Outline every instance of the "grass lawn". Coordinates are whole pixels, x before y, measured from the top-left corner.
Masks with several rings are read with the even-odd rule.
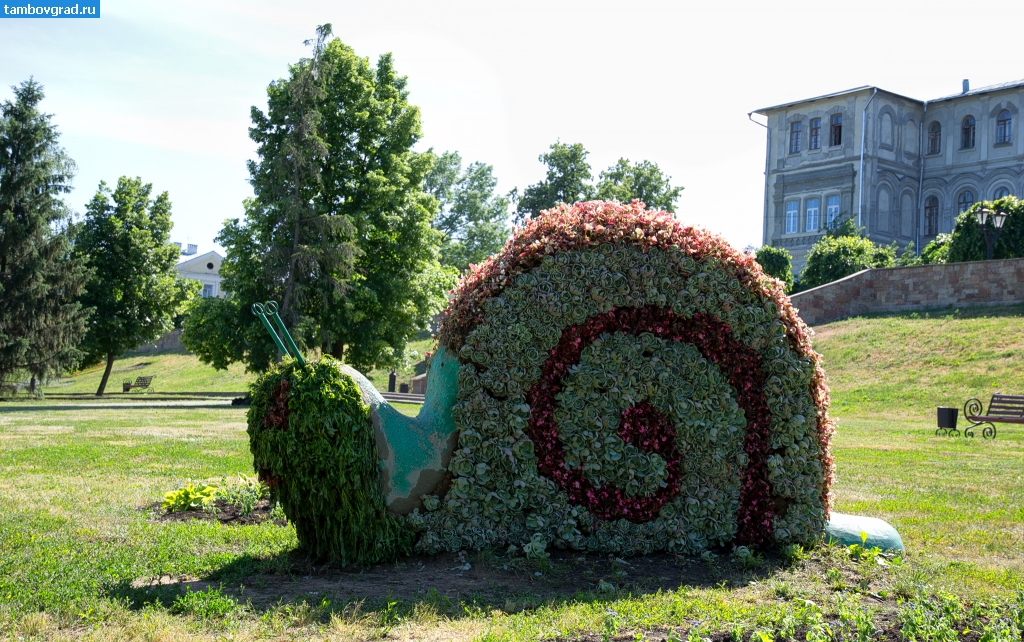
[[[116,359],[106,388],[106,392],[122,392],[121,382],[129,378],[133,380],[140,376],[153,376],[152,387],[155,392],[245,392],[254,377],[246,372],[243,364],[233,364],[226,370],[219,371],[210,366],[203,364],[193,355],[182,351],[147,354],[132,354]],[[96,393],[106,364],[100,364],[65,377],[58,382],[54,381],[44,389],[44,394],[65,393]]]
[[[196,356],[182,351],[140,354],[130,353],[115,360],[107,387],[107,392],[121,392],[121,381],[129,378],[133,380],[139,376],[155,376],[152,383],[154,392],[245,392],[254,376],[245,372],[245,365],[237,363],[219,371],[200,362]],[[99,364],[52,382],[44,390],[45,394],[66,393],[96,393],[106,364]],[[410,384],[412,379],[417,374],[416,365],[424,360],[425,353],[433,349],[433,339],[425,336],[408,343],[409,364],[397,369],[396,388],[403,383]],[[389,369],[375,369],[365,375],[381,391],[387,391]]]
[[[838,474],[836,497],[838,511],[882,517],[898,527],[909,552],[902,558],[857,560],[837,546],[742,562],[727,555],[707,560],[661,557],[621,560],[554,551],[551,560],[530,561],[498,551],[408,560],[368,570],[314,567],[297,552],[293,527],[271,523],[234,526],[209,521],[159,522],[146,508],[186,481],[213,481],[251,470],[243,408],[0,412],[0,638],[28,639],[165,640],[190,639],[650,640],[697,639],[734,631],[742,639],[817,639],[868,639],[876,627],[895,640],[900,630],[916,639],[954,640],[971,619],[972,641],[989,625],[989,640],[1021,639],[997,623],[1024,616],[1017,601],[1024,577],[1024,427],[1002,426],[997,440],[935,437],[934,405],[961,405],[966,396],[989,394],[997,383],[1004,392],[1023,392],[1024,315],[1011,308],[985,318],[970,312],[919,318],[883,317],[844,321],[819,328],[815,344],[825,357],[840,427],[835,443]]]

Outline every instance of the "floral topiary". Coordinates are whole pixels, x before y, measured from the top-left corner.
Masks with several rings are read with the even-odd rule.
[[[291,360],[263,375],[250,387],[251,405],[248,414],[248,430],[255,468],[295,527],[300,546],[313,557],[347,564],[385,561],[412,550],[414,532],[402,518],[387,513],[380,484],[379,463],[369,411],[354,380],[342,371],[341,363],[328,356],[302,366]]]
[[[420,532],[416,547],[423,552],[512,544],[542,551],[547,545],[626,554],[645,553],[660,549],[691,553],[726,544],[808,543],[819,539],[828,518],[833,465],[828,443],[834,427],[828,416],[828,389],[807,331],[776,280],[766,276],[756,262],[711,233],[680,224],[670,214],[646,210],[642,204],[592,202],[554,208],[521,228],[498,254],[472,269],[455,290],[440,323],[439,342],[460,360],[457,400],[452,415],[459,435],[446,492],[423,497],[424,510],[408,515],[408,523]]]

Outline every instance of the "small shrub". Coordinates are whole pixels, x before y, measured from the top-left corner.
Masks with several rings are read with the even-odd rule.
[[[755,252],[755,260],[759,263],[766,274],[780,280],[784,283],[786,293],[790,292],[793,286],[792,257],[787,249],[770,246],[763,246]]]
[[[205,591],[193,592],[189,587],[186,592],[175,600],[170,609],[172,613],[188,615],[202,619],[221,619],[228,616],[240,606],[230,597],[222,594],[220,588],[208,587]]]
[[[239,507],[239,511],[242,516],[250,515],[259,501],[269,496],[269,488],[256,477],[243,474],[239,474],[237,483],[229,484],[224,480],[221,486],[216,490],[215,498],[224,501],[230,505]]]
[[[217,490],[217,486],[203,485],[197,485],[190,483],[176,490],[165,493],[161,508],[170,513],[205,509],[215,497]]]

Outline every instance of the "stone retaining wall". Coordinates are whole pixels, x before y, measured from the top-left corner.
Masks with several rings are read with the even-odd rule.
[[[813,326],[847,317],[880,312],[899,312],[958,306],[994,306],[1024,303],[1024,259],[999,260],[942,264],[865,270],[834,282],[793,295],[789,298],[806,324]]]

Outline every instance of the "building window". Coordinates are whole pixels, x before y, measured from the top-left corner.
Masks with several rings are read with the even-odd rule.
[[[961,134],[961,149],[970,149],[975,147],[975,136],[976,122],[974,116],[968,116],[962,121]]]
[[[835,114],[831,116],[830,125],[830,146],[838,146],[842,144],[842,114]]]
[[[786,204],[786,234],[793,234],[798,232],[799,204],[795,201],[791,201]]]
[[[209,284],[204,284],[202,291],[202,298],[209,298],[213,296],[213,285]]]
[[[930,124],[928,131],[928,154],[939,154],[941,150],[941,126],[939,122],[934,122]]]
[[[802,123],[798,122],[791,123],[790,142],[790,154],[800,153],[801,149]]]
[[[821,118],[815,118],[810,120],[809,143],[809,150],[815,150],[820,149],[820,136]]]
[[[832,196],[827,199],[827,214],[826,223],[829,228],[832,228],[836,223],[839,216],[840,208],[840,197],[836,196]]]
[[[819,222],[819,218],[820,200],[815,198],[816,199],[808,199],[806,206],[806,232],[815,232],[818,230]]]
[[[958,211],[962,213],[968,210],[975,202],[973,192],[969,190],[965,190],[960,195],[958,199]]]
[[[1012,132],[1012,117],[1009,110],[1002,110],[997,117],[997,121],[996,144],[1006,144],[1011,142]]]
[[[993,200],[997,200],[1006,197],[1010,195],[1010,190],[1004,186],[997,188],[993,196]]]
[[[925,200],[924,215],[924,232],[925,236],[934,236],[938,234],[938,218],[939,206],[937,197],[931,196]]]

